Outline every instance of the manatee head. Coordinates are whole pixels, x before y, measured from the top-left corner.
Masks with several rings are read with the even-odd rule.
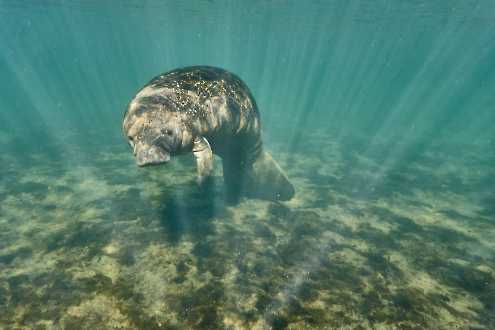
[[[124,117],[123,126],[123,130],[126,137],[135,157],[138,166],[143,166],[156,165],[168,162],[173,154],[177,154],[181,146],[182,138],[182,126],[180,121],[176,114],[165,111],[163,108],[153,106],[153,104],[142,105],[138,103],[133,105],[132,101]]]

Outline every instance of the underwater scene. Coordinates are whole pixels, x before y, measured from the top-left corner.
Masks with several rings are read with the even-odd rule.
[[[0,0],[0,329],[495,329],[495,2],[490,0],[254,1],[204,0],[186,1]],[[139,142],[140,132],[133,141],[134,122],[154,113],[151,109],[170,109],[181,104],[186,116],[205,113],[238,129],[234,135],[211,137],[211,121],[185,153],[174,153],[170,143],[157,146]],[[269,154],[272,172],[261,165],[252,172],[227,161],[254,154],[240,143],[219,154],[220,143],[235,145],[242,122],[251,130],[259,129],[257,119],[262,131],[254,143]],[[209,75],[199,81],[165,80],[161,74],[194,65],[227,69],[217,81]],[[243,194],[233,201],[227,181],[240,182],[249,174],[251,179],[266,182],[254,195]],[[236,101],[217,108],[207,99],[214,92]],[[276,190],[277,174],[294,190],[282,195]],[[164,93],[180,86],[183,99],[163,98]],[[144,88],[154,77],[162,96]],[[158,165],[145,167],[141,156]],[[201,98],[192,92],[207,87]],[[200,185],[205,172],[209,186]],[[236,98],[251,93],[252,99]],[[251,108],[251,117],[241,117]],[[160,127],[171,122],[158,120]],[[226,76],[234,79],[224,86]]]

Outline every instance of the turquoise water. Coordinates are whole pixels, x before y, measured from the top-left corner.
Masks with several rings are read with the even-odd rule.
[[[495,3],[491,1],[103,1],[2,1],[0,8],[0,326],[7,329],[271,329],[425,329],[495,329],[495,111]],[[153,76],[186,65],[212,65],[233,71],[247,83],[256,99],[261,115],[265,146],[279,162],[296,188],[296,196],[286,203],[244,199],[237,205],[225,205],[220,163],[217,159],[214,189],[207,194],[196,188],[194,162],[187,155],[161,167],[138,169],[121,131],[122,117],[129,101]]]

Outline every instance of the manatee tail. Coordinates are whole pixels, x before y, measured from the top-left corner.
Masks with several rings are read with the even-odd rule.
[[[284,172],[278,164],[267,151],[262,151],[250,167],[246,167],[241,166],[242,162],[241,163],[224,160],[223,165],[224,177],[228,199],[233,202],[237,201],[241,194],[253,198],[276,201],[284,201],[289,200],[295,195],[295,190]]]
[[[249,176],[246,193],[250,196],[258,198],[272,200],[287,201],[293,197],[295,193],[294,187],[278,164],[268,152],[263,151],[253,164],[251,169],[249,172]]]

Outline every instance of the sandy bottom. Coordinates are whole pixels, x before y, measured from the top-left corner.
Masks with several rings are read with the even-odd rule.
[[[2,170],[0,181],[0,328],[13,329],[430,329],[495,329],[495,169],[495,147],[481,143],[464,146],[438,142],[417,153],[401,145],[385,149],[377,140],[369,147],[358,138],[342,139],[345,145],[333,137],[315,132],[302,147],[289,153],[285,145],[270,145],[270,151],[287,171],[297,190],[297,196],[289,202],[279,203],[245,199],[235,206],[224,204],[220,162],[217,168],[215,185],[209,192],[199,191],[194,184],[195,169],[191,159],[184,157],[162,167],[139,169],[134,165],[130,152],[121,145],[98,147],[92,152],[62,145],[49,152],[43,149],[21,157],[10,152],[0,155]],[[461,147],[463,158],[457,157]]]

